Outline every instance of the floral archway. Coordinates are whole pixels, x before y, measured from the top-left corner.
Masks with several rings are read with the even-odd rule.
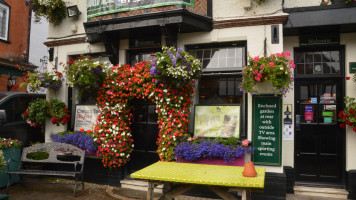
[[[98,117],[98,123],[95,129],[95,139],[99,145],[98,150],[98,156],[102,158],[103,166],[111,168],[116,168],[126,164],[129,160],[134,147],[130,126],[130,121],[132,117],[131,109],[128,105],[129,101],[135,98],[146,99],[156,103],[156,112],[158,113],[159,133],[157,141],[158,148],[157,153],[162,161],[174,161],[174,150],[180,138],[184,137],[188,133],[188,128],[190,109],[194,92],[194,79],[200,78],[201,70],[201,62],[181,49],[176,50],[173,48],[163,47],[163,52],[155,53],[156,60],[150,63],[144,62],[138,63],[134,66],[126,65],[112,67],[98,94],[97,100],[100,113]]]

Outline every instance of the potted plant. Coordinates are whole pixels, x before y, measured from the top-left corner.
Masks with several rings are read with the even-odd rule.
[[[28,0],[29,4],[30,4],[31,8],[35,14],[35,16],[37,19],[41,16],[45,16],[49,22],[54,23],[52,24],[56,25],[60,24],[62,20],[66,17],[66,3],[62,0]]]
[[[35,127],[39,126],[44,127],[46,118],[51,118],[52,120],[52,124],[59,126],[60,124],[64,125],[70,120],[70,116],[69,111],[65,104],[65,103],[58,99],[50,99],[50,101],[44,100],[46,99],[41,99],[39,98],[29,104],[29,106],[22,116],[27,122],[30,126],[34,126]]]
[[[51,91],[56,91],[60,89],[62,85],[63,76],[60,72],[55,70],[54,72],[42,72],[28,73],[24,72],[24,77],[25,75],[24,82],[19,86],[23,87],[27,87],[28,86],[30,90],[34,92],[39,91],[45,92],[44,88],[45,88]]]
[[[95,154],[97,150],[97,147],[94,141],[92,134],[90,130],[84,131],[82,128],[81,130],[72,132],[67,131],[63,133],[59,133],[53,136],[52,137],[52,141],[64,143],[71,144],[80,148],[86,151],[87,154]]]
[[[0,153],[2,150],[5,161],[7,161],[11,159],[19,161],[20,159],[21,143],[16,139],[14,140],[10,138],[8,139],[4,138],[0,138]],[[6,174],[7,168],[6,166],[3,170],[0,170],[0,188],[3,187],[7,186],[8,180],[8,175]],[[19,162],[12,162],[12,163],[9,167],[10,170],[18,169],[20,164]],[[14,175],[13,177],[12,175],[12,183],[16,182],[20,179],[18,175]]]
[[[0,172],[2,172],[7,163],[6,163],[3,152],[4,151],[0,150]]]
[[[356,132],[356,113],[355,115],[356,107],[356,103],[355,98],[350,97],[346,96],[345,98],[344,96],[345,104],[347,105],[344,110],[339,112],[338,119],[339,122],[343,122],[340,125],[341,128],[346,128],[346,125],[351,127],[354,132]]]
[[[243,76],[242,81],[239,87],[241,91],[245,93],[249,92],[253,94],[258,94],[262,91],[256,88],[256,84],[259,83],[270,81],[273,87],[272,90],[275,95],[285,95],[289,91],[294,80],[292,71],[295,67],[294,62],[287,57],[290,56],[290,52],[286,51],[281,53],[273,54],[268,57],[249,57],[249,65],[245,66],[243,72]]]
[[[87,97],[91,95],[95,98],[98,90],[101,86],[106,76],[109,65],[108,63],[94,59],[90,56],[84,56],[77,59],[70,58],[69,63],[68,61],[69,66],[64,68],[67,76],[67,85],[70,87],[77,87],[79,92],[78,97]]]
[[[188,140],[178,144],[175,150],[175,155],[178,162],[185,162],[207,164],[219,164],[228,165],[243,166],[244,162],[244,155],[247,153],[253,153],[253,148],[248,145],[248,140],[244,140],[241,145],[236,137],[231,137],[227,139],[219,138],[215,138],[214,140],[210,140],[203,137],[196,137],[186,139]]]

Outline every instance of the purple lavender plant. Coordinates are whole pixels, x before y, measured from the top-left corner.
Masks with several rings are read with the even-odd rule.
[[[63,135],[61,135],[57,134],[52,137],[52,140],[55,142],[59,142],[64,143],[71,144],[80,148],[86,150],[86,152],[93,152],[97,150],[97,146],[95,144],[92,136],[90,135],[84,134],[86,133],[79,131],[77,131],[73,133],[67,133]]]

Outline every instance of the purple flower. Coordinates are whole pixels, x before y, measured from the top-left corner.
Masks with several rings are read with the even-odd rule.
[[[168,54],[171,54],[171,51],[167,51]]]
[[[182,51],[182,48],[178,48],[178,52]]]
[[[42,79],[40,80],[44,82],[45,80],[46,79]]]
[[[177,52],[176,57],[180,57],[180,54],[178,53]]]
[[[51,84],[49,83],[44,84],[47,86],[48,86]]]
[[[40,74],[39,78],[43,78],[45,76],[41,75]]]
[[[150,70],[150,74],[152,75],[156,75],[157,73],[157,68],[153,66]]]
[[[170,57],[173,58],[174,57],[173,54],[170,54]]]

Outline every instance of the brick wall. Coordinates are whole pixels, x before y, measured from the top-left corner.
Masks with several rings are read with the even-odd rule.
[[[187,10],[202,15],[207,15],[207,0],[195,0],[194,3],[194,7],[192,7],[186,6]],[[174,5],[170,6],[166,6],[150,8],[147,11],[147,13],[151,13],[158,12],[162,11],[173,10],[178,8],[178,6]],[[138,10],[122,12],[117,13],[117,17],[124,17],[142,14],[146,13],[144,9],[140,9]],[[115,14],[110,14],[106,15],[95,17],[88,19],[88,21],[95,21],[99,20],[110,19],[115,18]]]
[[[4,0],[10,7],[10,14],[9,37],[9,43],[0,40],[0,57],[6,59],[11,59],[15,61],[24,61],[24,57],[23,54],[25,50],[28,54],[29,30],[29,16],[30,10],[29,6],[26,6],[25,3],[28,0]]]
[[[0,74],[0,91],[8,91],[7,89],[7,85],[9,85],[8,80],[8,78],[11,76],[7,74]],[[12,76],[16,78],[16,85],[19,86],[20,86],[21,83],[23,83],[23,77],[14,76]],[[25,88],[21,88],[15,89],[13,88],[9,91],[16,92],[26,92],[27,89]]]

